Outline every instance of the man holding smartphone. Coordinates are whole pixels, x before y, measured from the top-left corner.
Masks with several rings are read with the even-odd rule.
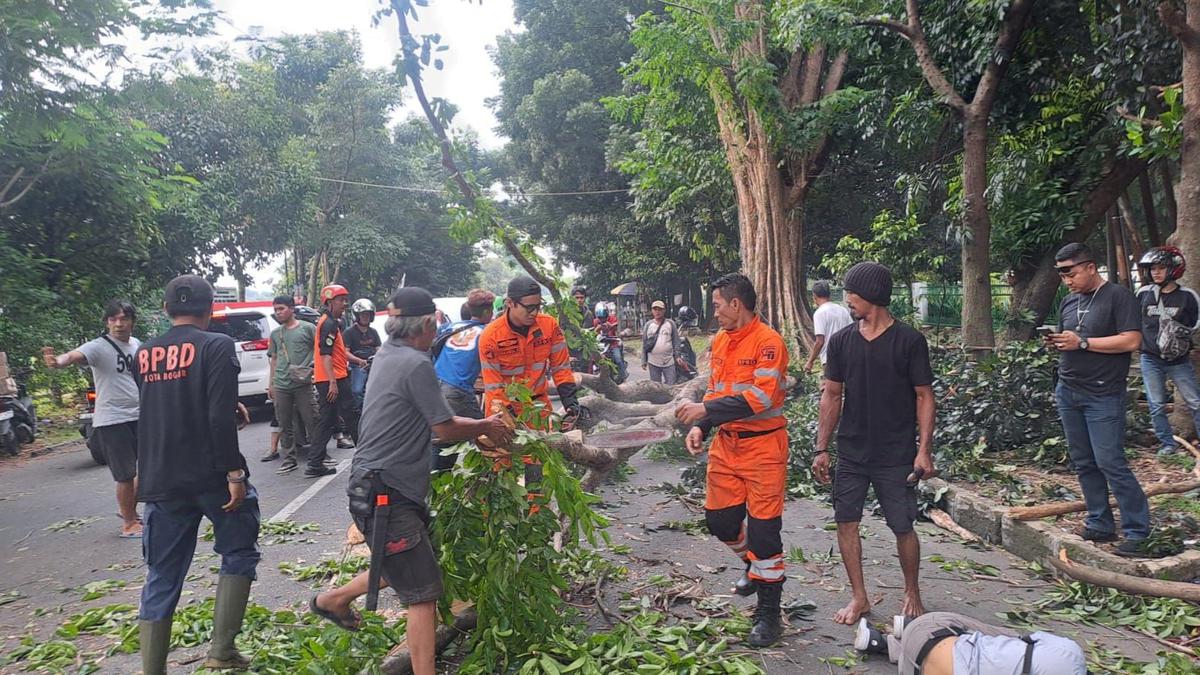
[[[1117,501],[1125,539],[1115,548],[1118,554],[1129,557],[1145,556],[1144,542],[1150,533],[1150,511],[1144,492],[1126,460],[1123,445],[1125,430],[1125,393],[1131,354],[1140,347],[1142,340],[1139,306],[1131,291],[1122,285],[1107,283],[1098,272],[1092,251],[1082,243],[1071,243],[1056,252],[1056,271],[1070,292],[1061,303],[1057,330],[1045,336],[1047,344],[1061,353],[1055,395],[1070,453],[1089,514],[1078,534],[1085,540],[1108,543],[1118,539],[1113,513],[1108,500],[1110,491]]]

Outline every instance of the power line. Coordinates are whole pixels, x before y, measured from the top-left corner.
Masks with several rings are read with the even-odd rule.
[[[444,189],[419,188],[407,186],[388,185],[321,177],[315,177],[318,181],[384,189],[431,194],[448,194]],[[630,192],[630,188],[604,190],[560,192],[521,192],[514,196],[535,197],[564,196],[577,196],[624,193]]]

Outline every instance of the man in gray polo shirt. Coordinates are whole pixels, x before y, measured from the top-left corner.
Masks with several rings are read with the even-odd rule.
[[[442,396],[429,351],[437,331],[433,298],[424,288],[400,288],[388,303],[387,339],[375,356],[366,394],[348,490],[351,516],[369,543],[372,535],[374,496],[385,489],[391,503],[387,516],[381,586],[390,586],[407,609],[407,635],[414,675],[434,675],[436,604],[442,592],[440,569],[429,537],[427,501],[434,435],[440,443],[452,443],[485,435],[502,448],[512,436],[500,414],[480,420],[455,416]],[[318,595],[310,600],[310,610],[348,630],[356,630],[361,618],[350,605],[368,590],[368,573],[364,572],[342,587]]]
[[[137,312],[131,303],[114,299],[105,307],[106,334],[90,341],[63,355],[56,355],[53,347],[42,347],[44,362],[48,368],[63,368],[74,365],[91,367],[97,396],[93,420],[93,431],[88,443],[100,451],[116,483],[116,497],[123,524],[120,536],[124,538],[141,538],[143,525],[136,511],[137,423],[139,415],[139,390],[133,374],[133,357],[141,344],[132,334]]]

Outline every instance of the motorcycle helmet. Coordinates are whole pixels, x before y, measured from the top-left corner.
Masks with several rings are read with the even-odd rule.
[[[323,304],[327,304],[331,300],[336,297],[343,296],[349,296],[348,290],[345,287],[338,284],[331,284],[322,288],[320,294],[320,298]]]
[[[1182,277],[1186,268],[1185,258],[1179,248],[1172,246],[1165,246],[1148,249],[1138,262],[1138,270],[1145,284],[1154,283],[1151,273],[1151,267],[1155,265],[1161,265],[1167,268],[1167,275],[1161,285],[1165,285]]]
[[[686,323],[695,319],[696,317],[695,313],[689,306],[683,305],[678,309],[678,319],[682,322]]]
[[[599,302],[595,304],[594,313],[595,317],[600,320],[606,320],[609,314],[609,310],[606,303],[602,302]]]
[[[361,298],[352,303],[352,313],[356,316],[363,312],[369,312],[373,314],[376,312],[376,307],[369,299]]]

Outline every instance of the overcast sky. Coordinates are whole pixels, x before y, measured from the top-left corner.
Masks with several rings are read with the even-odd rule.
[[[484,100],[499,94],[499,82],[488,51],[506,31],[516,31],[511,0],[432,0],[429,7],[419,8],[419,22],[409,25],[414,34],[439,33],[449,50],[440,54],[445,66],[441,72],[431,68],[426,71],[425,86],[429,96],[447,99],[459,108],[454,126],[473,128],[478,134],[482,145],[487,148],[500,147],[504,141],[495,132],[496,120]],[[372,28],[372,17],[380,5],[379,0],[215,0],[226,19],[218,27],[220,40],[229,41],[255,30],[263,38],[336,30],[354,30],[360,35],[366,66],[374,68],[391,68],[399,43],[396,19],[390,16]],[[279,262],[273,262],[264,269],[253,270],[254,286],[270,283]],[[406,90],[404,100],[406,110],[421,114],[415,99]],[[226,276],[218,280],[219,285],[234,285],[233,278]]]

